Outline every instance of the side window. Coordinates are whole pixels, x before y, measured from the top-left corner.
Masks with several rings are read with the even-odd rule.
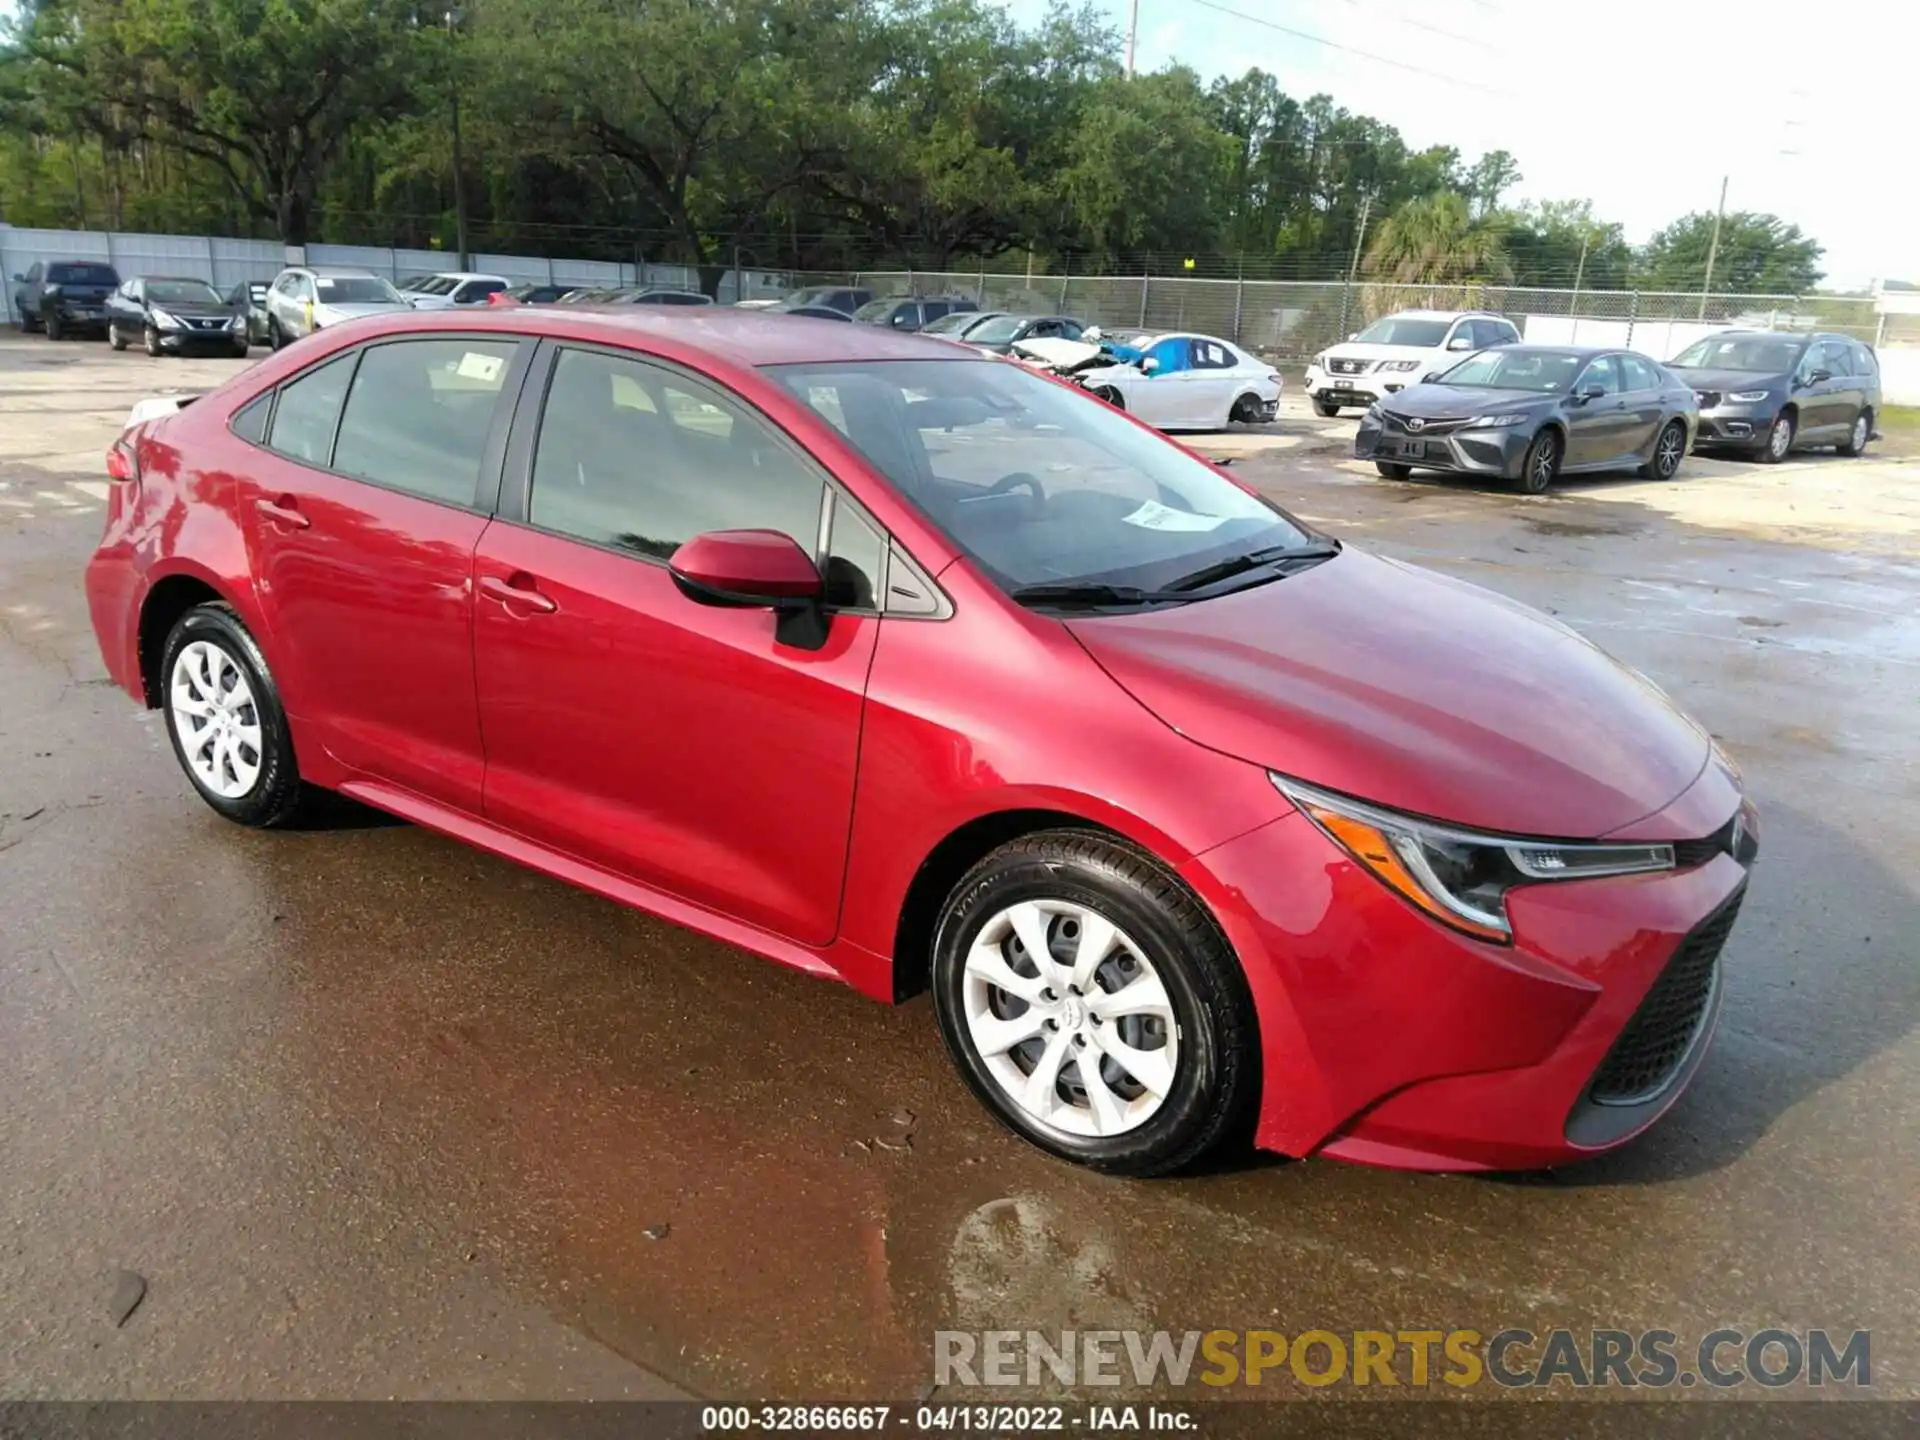
[[[345,406],[331,467],[339,472],[429,499],[464,506],[473,505],[483,456],[497,406],[517,346],[513,342],[475,339],[434,339],[377,344],[366,349]]]
[[[267,443],[271,449],[298,461],[322,467],[329,465],[342,404],[358,355],[354,352],[335,359],[281,387]]]
[[[29,268],[24,277],[24,284],[36,284],[40,282],[42,274],[42,265],[37,261]]]
[[[272,287],[274,293],[287,297],[292,297],[296,277],[290,274],[284,274],[277,278]]]
[[[1188,342],[1180,340],[1165,340],[1148,350],[1147,357],[1156,362],[1154,371],[1156,375],[1178,372],[1188,367]]]
[[[1597,385],[1601,386],[1605,394],[1611,395],[1621,393],[1621,382],[1615,358],[1611,356],[1604,356],[1592,361],[1579,378],[1574,388],[1576,394]]]
[[[885,538],[847,503],[836,503],[831,523],[827,562],[824,573],[827,603],[837,607],[853,609],[875,609],[882,578],[885,549]]]
[[[1074,339],[1079,339],[1083,332],[1083,328],[1078,322],[1069,320],[1060,322],[1056,332],[1061,338]]]
[[[257,445],[264,443],[267,424],[271,411],[272,392],[268,391],[236,412],[230,423],[231,432],[246,442]]]
[[[1853,373],[1859,376],[1872,377],[1877,375],[1877,362],[1872,350],[1864,344],[1855,341],[1851,347],[1853,362]]]
[[[1635,391],[1657,389],[1662,385],[1653,367],[1637,355],[1623,355],[1618,358],[1625,377],[1625,385],[1628,390]]]
[[[896,307],[890,318],[890,324],[897,328],[913,329],[919,324],[919,305],[910,302]]]
[[[1235,362],[1225,347],[1218,343],[1209,341],[1197,343],[1197,362],[1202,368],[1213,369],[1232,369]]]
[[[789,535],[811,555],[817,550],[824,481],[765,425],[717,393],[664,367],[589,351],[562,350],[551,379],[535,449],[528,519],[537,527],[662,559],[697,534],[726,529],[769,528]]]
[[[1827,370],[1837,377],[1851,376],[1853,372],[1849,346],[1842,342],[1829,341],[1821,344],[1814,368]]]

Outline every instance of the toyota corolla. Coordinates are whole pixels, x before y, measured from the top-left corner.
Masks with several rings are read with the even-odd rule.
[[[1556,621],[1476,587],[1342,545],[1133,419],[1054,380],[929,339],[745,313],[515,307],[459,316],[415,314],[332,327],[194,401],[145,405],[111,451],[107,528],[85,582],[108,670],[136,701],[161,711],[185,777],[214,811],[245,826],[289,824],[314,790],[332,790],[885,1002],[930,989],[939,1031],[967,1085],[1008,1127],[1053,1154],[1117,1173],[1163,1173],[1245,1136],[1271,1150],[1434,1170],[1549,1166],[1617,1146],[1667,1110],[1702,1062],[1720,1001],[1722,954],[1757,845],[1738,771],[1653,685]]]

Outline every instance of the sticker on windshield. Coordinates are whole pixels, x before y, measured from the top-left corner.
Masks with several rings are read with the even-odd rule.
[[[1163,531],[1209,531],[1225,523],[1228,517],[1207,515],[1173,509],[1157,501],[1149,500],[1135,511],[1122,518],[1124,522],[1148,529]]]
[[[505,362],[503,357],[479,352],[465,352],[454,370],[456,375],[485,383],[492,383],[499,378]]]

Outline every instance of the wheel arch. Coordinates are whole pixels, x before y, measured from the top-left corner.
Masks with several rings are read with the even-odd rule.
[[[165,687],[160,671],[167,637],[183,615],[200,604],[216,602],[238,609],[211,576],[196,569],[178,569],[153,581],[142,600],[136,631],[137,656],[144,703],[149,710],[160,708]]]

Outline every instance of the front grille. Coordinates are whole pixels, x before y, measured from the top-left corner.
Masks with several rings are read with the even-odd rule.
[[[1751,863],[1757,853],[1757,838],[1743,823],[1744,813],[1739,811],[1711,835],[1702,839],[1677,842],[1673,845],[1676,868],[1683,869],[1707,863],[1720,854],[1729,854],[1743,865]]]
[[[1386,429],[1426,438],[1444,435],[1460,428],[1466,421],[1462,418],[1451,418],[1443,419],[1423,418],[1420,426],[1416,429],[1408,423],[1408,419],[1386,411],[1383,417]]]
[[[1719,391],[1695,391],[1698,408],[1702,410],[1708,410],[1717,407],[1722,399]]]
[[[1330,360],[1328,364],[1329,373],[1345,375],[1359,375],[1365,373],[1368,367],[1368,361],[1336,358]]]
[[[1591,1082],[1587,1096],[1594,1104],[1620,1106],[1640,1104],[1655,1097],[1665,1088],[1697,1038],[1717,981],[1719,957],[1742,904],[1743,889],[1685,938],[1616,1041]]]
[[[197,330],[214,330],[224,328],[227,322],[224,317],[214,318],[190,317],[183,317],[187,326]]]

